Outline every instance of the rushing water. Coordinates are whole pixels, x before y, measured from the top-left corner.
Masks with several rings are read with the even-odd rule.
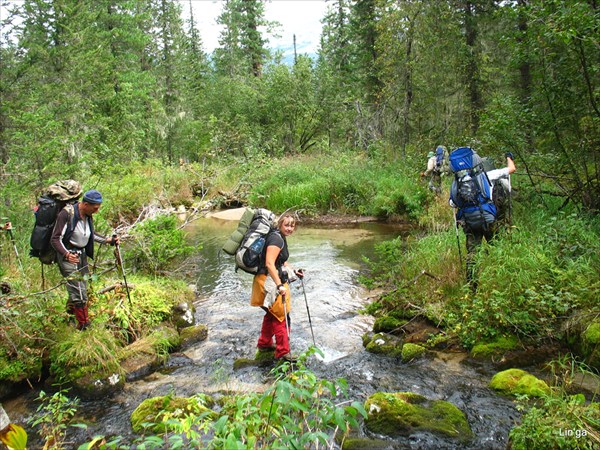
[[[362,348],[362,335],[371,329],[373,319],[358,312],[368,301],[355,279],[363,266],[363,255],[372,256],[374,244],[407,232],[399,228],[380,224],[362,224],[357,226],[328,228],[300,227],[288,240],[292,267],[305,269],[304,283],[297,282],[292,285],[292,310],[291,349],[298,355],[312,344],[311,324],[316,344],[325,356],[309,360],[309,368],[319,376],[330,379],[341,377],[348,381],[352,398],[361,401],[376,391],[412,391],[430,398],[450,401],[465,412],[476,437],[468,447],[427,433],[420,433],[390,442],[390,448],[452,449],[457,448],[486,449],[505,449],[509,429],[518,416],[511,402],[491,392],[487,387],[491,374],[486,369],[465,364],[463,355],[451,354],[404,364],[395,359],[370,354]],[[263,390],[269,381],[267,369],[252,367],[234,371],[233,363],[237,358],[253,358],[263,313],[260,309],[249,306],[252,276],[242,272],[235,272],[232,258],[219,252],[224,241],[235,228],[238,222],[202,218],[188,228],[191,241],[201,246],[197,258],[197,270],[192,277],[197,289],[196,316],[198,323],[207,324],[209,331],[207,339],[171,357],[164,369],[141,380],[128,383],[123,391],[108,399],[92,402],[83,402],[80,407],[81,419],[91,424],[90,428],[76,437],[77,442],[97,434],[126,436],[130,435],[129,416],[138,404],[146,398],[161,395],[190,396],[199,392],[210,393],[222,391],[251,392]],[[33,393],[3,403],[13,422],[26,418],[34,410]]]

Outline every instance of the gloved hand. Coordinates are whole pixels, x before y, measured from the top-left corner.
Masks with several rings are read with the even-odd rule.
[[[422,171],[420,174],[420,177],[424,177],[425,175],[424,171],[423,173]]]
[[[303,269],[298,269],[294,271],[295,274],[299,279],[303,279],[304,276]]]
[[[512,152],[506,152],[505,155],[506,158],[509,158],[514,161],[514,156]]]

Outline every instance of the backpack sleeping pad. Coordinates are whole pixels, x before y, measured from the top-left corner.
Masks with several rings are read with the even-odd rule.
[[[496,220],[497,210],[492,200],[492,185],[484,169],[482,158],[469,147],[461,147],[453,151],[449,157],[450,168],[454,174],[454,178],[450,192],[450,198],[458,209],[457,220],[463,220],[473,231],[485,231]]]
[[[262,259],[264,259],[264,248],[267,235],[276,229],[276,215],[268,209],[262,208],[255,209],[247,208],[239,222],[238,227],[232,234],[223,247],[223,251],[230,255],[235,256],[236,270],[241,269],[246,272],[252,274],[256,274],[259,268]]]

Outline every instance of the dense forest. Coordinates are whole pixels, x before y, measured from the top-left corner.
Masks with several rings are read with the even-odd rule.
[[[360,283],[383,292],[363,311],[397,331],[399,320],[425,320],[442,330],[422,345],[437,349],[456,348],[497,361],[518,347],[530,362],[546,348],[556,359],[548,365],[557,383],[533,404],[520,396],[521,423],[509,434],[513,448],[593,448],[600,443],[598,390],[583,394],[575,389],[575,373],[597,374],[600,369],[600,221],[600,12],[597,0],[329,0],[316,56],[295,52],[292,62],[266,44],[278,25],[266,20],[264,0],[226,0],[217,21],[222,27],[218,48],[207,54],[198,27],[202,7],[192,0],[2,0],[0,51],[0,214],[16,227],[0,239],[0,270],[3,292],[0,298],[0,388],[41,379],[44,372],[67,385],[88,371],[118,371],[136,343],[144,341],[156,357],[163,358],[178,345],[156,332],[174,305],[194,298],[175,266],[194,252],[172,212],[181,207],[183,214],[226,206],[264,206],[278,213],[291,208],[306,219],[328,214],[373,216],[382,221],[411,223],[414,234],[379,244]],[[65,325],[64,291],[44,288],[45,279],[60,286],[60,275],[25,257],[36,199],[51,182],[68,179],[80,180],[85,189],[100,189],[107,200],[95,223],[101,232],[119,232],[135,288],[133,305],[118,288],[94,292],[93,333],[80,333]],[[478,256],[479,287],[475,293],[465,284],[461,247],[465,244],[448,205],[449,176],[443,179],[443,195],[435,196],[420,178],[430,152],[440,145],[452,149],[467,145],[500,163],[506,151],[515,155],[510,226]],[[283,389],[236,399],[222,409],[245,419],[237,422],[206,415],[206,404],[198,412],[205,435],[194,435],[182,420],[172,432],[207,448],[280,448],[289,444],[304,447],[293,433],[261,437],[264,420],[258,407],[249,414],[247,405],[266,404],[289,390],[305,395],[272,425],[280,430],[322,413],[315,428],[325,433],[303,433],[304,443],[333,445],[337,431],[355,426],[361,407],[337,408],[320,394],[344,390],[332,382],[319,381],[305,368]],[[60,448],[72,412],[63,391],[43,398],[50,404],[35,424],[42,438]],[[120,273],[105,271],[106,253],[91,281],[118,287]],[[589,432],[588,439],[565,440],[555,434],[564,428]],[[131,448],[101,441],[97,448]]]
[[[211,55],[205,54],[190,3],[165,0],[139,1],[58,1],[26,0],[4,9],[1,71],[0,154],[3,164],[2,185],[21,184],[39,187],[56,177],[88,175],[129,160],[159,159],[166,164],[217,159],[230,155],[250,158],[256,154],[274,155],[325,152],[337,147],[389,154],[393,159],[422,154],[440,142],[450,147],[472,143],[482,154],[513,151],[536,192],[572,201],[585,211],[597,211],[599,198],[599,97],[598,6],[596,1],[529,0],[331,1],[324,23],[318,59],[297,54],[292,65],[284,64],[276,52],[265,47],[265,35],[271,28],[264,18],[264,3],[259,0],[227,0],[218,21],[224,26],[219,47]],[[182,21],[182,8],[190,8],[189,22]]]

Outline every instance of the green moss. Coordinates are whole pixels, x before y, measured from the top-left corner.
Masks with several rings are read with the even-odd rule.
[[[207,338],[208,332],[208,328],[204,325],[196,325],[183,328],[180,333],[181,340],[182,342],[182,346],[188,346],[204,340]]]
[[[372,330],[376,333],[384,332],[388,332],[399,331],[400,327],[406,324],[407,320],[403,319],[399,319],[395,317],[389,316],[383,316],[385,317],[380,317],[376,319]]]
[[[489,385],[491,388],[505,393],[511,395],[521,394],[536,397],[540,397],[550,393],[550,389],[546,383],[525,371],[520,369],[511,369],[495,374]]]
[[[401,356],[403,362],[408,362],[421,356],[427,352],[426,348],[417,344],[409,343],[405,343],[402,348]]]
[[[392,437],[399,436],[407,436],[418,431],[427,431],[465,441],[471,439],[473,435],[464,413],[455,406],[448,402],[439,400],[433,401],[420,395],[408,392],[392,393],[383,393],[379,392],[368,398],[364,406],[368,413],[366,425],[370,431]]]
[[[344,440],[342,446],[342,450],[384,450],[389,448],[390,442],[383,440],[379,439],[359,438],[348,438]]]
[[[594,346],[600,343],[600,321],[595,321],[590,324],[587,328],[582,335],[584,345],[589,346]]]
[[[485,343],[480,343],[474,346],[471,351],[471,355],[475,358],[480,359],[489,359],[496,356],[500,356],[507,352],[516,348],[518,341],[515,337],[511,336],[512,337],[501,337],[491,342]]]
[[[402,353],[402,341],[394,336],[383,333],[379,333],[374,335],[370,342],[365,346],[366,350],[372,353],[395,357],[401,357]]]
[[[368,344],[372,341],[374,334],[375,333],[369,332],[368,332],[362,335],[362,341],[363,347],[365,347],[366,348]]]
[[[173,418],[180,419],[190,414],[197,415],[203,412],[210,411],[207,407],[202,398],[197,396],[190,398],[163,396],[145,399],[131,414],[131,424],[134,432],[141,433],[147,426],[151,432],[159,434],[167,431],[166,421]]]

